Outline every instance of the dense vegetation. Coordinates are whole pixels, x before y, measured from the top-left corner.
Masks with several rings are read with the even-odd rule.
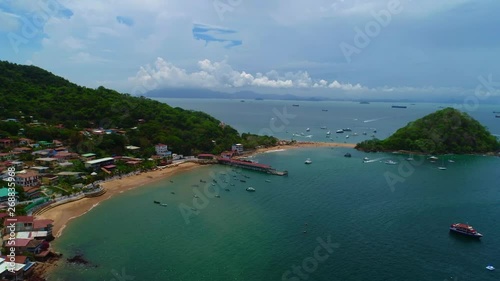
[[[260,145],[274,145],[277,140],[271,137],[262,137],[246,134],[242,138],[236,130],[205,113],[175,108],[163,103],[143,97],[136,97],[101,87],[94,89],[79,86],[38,67],[19,65],[0,61],[0,117],[4,120],[13,118],[20,122],[0,122],[0,137],[25,137],[37,140],[51,141],[55,139],[63,141],[78,153],[94,152],[100,155],[123,154],[126,145],[134,145],[142,148],[141,152],[144,157],[154,154],[154,143],[166,143],[175,154],[194,155],[203,152],[217,153],[229,149],[233,143],[241,143],[248,148]],[[80,132],[86,128],[120,129],[125,134],[107,134],[98,136],[92,135],[86,136]]]
[[[452,108],[445,108],[415,121],[400,129],[388,138],[384,140],[375,139],[362,142],[355,147],[360,150],[369,151],[393,151],[402,150],[427,153],[435,153],[439,154],[450,153],[462,154],[469,153],[479,153],[492,152],[499,149],[500,145],[495,136],[491,135],[486,128],[467,114]]]

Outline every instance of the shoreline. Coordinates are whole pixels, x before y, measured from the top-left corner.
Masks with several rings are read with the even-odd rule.
[[[184,162],[170,167],[159,168],[158,170],[145,172],[135,175],[119,179],[115,179],[100,184],[106,189],[106,193],[97,197],[85,198],[54,207],[41,214],[36,216],[37,219],[52,219],[54,222],[53,229],[54,237],[57,238],[62,236],[64,230],[71,221],[80,217],[89,212],[103,202],[121,193],[167,179],[172,176],[192,170],[206,165],[192,162]],[[342,143],[310,142],[299,142],[294,144],[284,145],[280,145],[264,148],[260,148],[240,157],[246,157],[263,153],[275,151],[283,151],[289,149],[304,148],[327,147],[339,147],[354,148],[356,144]],[[43,265],[38,271],[40,276],[46,276],[59,265],[59,261],[56,260]],[[54,246],[53,250],[57,249]]]
[[[119,179],[115,179],[100,184],[106,189],[106,193],[98,197],[86,198],[60,205],[48,210],[40,215],[35,216],[40,219],[50,219],[54,220],[53,231],[55,238],[60,237],[69,222],[87,213],[102,202],[126,191],[167,179],[167,178],[204,165],[192,162],[184,162],[171,167],[167,167],[153,171],[144,172],[136,175]],[[273,147],[260,148],[247,154],[240,156],[243,157],[274,151],[280,151],[289,149],[304,148],[327,147],[335,147],[354,148],[356,144],[346,143],[312,142],[298,142],[293,144],[272,146]]]
[[[147,185],[149,185],[175,175],[203,166],[201,164],[190,162],[184,162],[172,167],[168,167],[154,171],[143,172],[139,174],[124,178],[111,180],[100,184],[106,189],[106,193],[97,197],[85,198],[58,206],[48,210],[40,215],[36,215],[37,219],[50,219],[54,220],[53,231],[55,238],[62,236],[63,231],[72,220],[81,216],[87,213],[100,204],[100,203],[126,191]]]

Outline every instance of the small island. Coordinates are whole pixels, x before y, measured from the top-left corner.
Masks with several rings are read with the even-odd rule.
[[[466,113],[462,112],[453,108],[444,108],[408,124],[386,139],[382,140],[378,139],[367,140],[357,144],[355,148],[359,150],[368,152],[389,151],[406,151],[414,153],[441,154],[470,154],[479,153],[483,154],[498,151],[500,148],[500,144],[496,137],[491,134],[485,127]]]

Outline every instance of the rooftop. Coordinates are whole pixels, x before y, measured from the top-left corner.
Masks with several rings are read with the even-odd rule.
[[[106,158],[95,159],[95,160],[86,161],[86,163],[92,165],[92,164],[96,164],[108,161],[114,161],[114,158],[110,157],[106,157]]]

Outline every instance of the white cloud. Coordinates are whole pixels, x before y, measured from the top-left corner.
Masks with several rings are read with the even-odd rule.
[[[214,88],[236,88],[245,87],[268,88],[325,88],[338,89],[346,91],[368,90],[359,84],[342,83],[335,80],[329,83],[325,80],[321,80],[314,82],[307,72],[301,71],[281,74],[274,70],[269,71],[265,74],[258,72],[254,75],[246,72],[236,70],[224,60],[219,62],[213,62],[207,59],[198,62],[199,71],[190,72],[162,59],[158,57],[153,66],[149,65],[140,68],[135,77],[130,77],[128,80],[136,84],[150,84],[154,80],[159,88],[164,87],[191,87]]]

